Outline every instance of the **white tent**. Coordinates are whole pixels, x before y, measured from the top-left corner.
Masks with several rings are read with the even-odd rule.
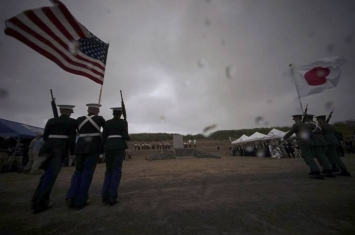
[[[241,144],[248,143],[256,141],[261,141],[275,139],[279,139],[283,137],[287,132],[282,131],[274,128],[266,135],[262,134],[263,133],[256,132],[250,136],[242,135],[240,138],[230,143],[235,144]],[[290,137],[296,137],[296,135],[294,134]]]
[[[255,133],[251,135],[248,139],[244,141],[244,143],[247,142],[259,141],[264,139],[264,138],[268,136],[258,132],[255,132]]]
[[[237,144],[243,142],[249,138],[249,137],[243,134],[241,137],[236,140],[231,142],[233,144]]]
[[[267,139],[274,139],[281,138],[285,135],[286,135],[287,132],[282,131],[274,128],[275,129],[273,129],[269,132],[267,136],[268,136]],[[290,137],[296,137],[296,135],[294,134]]]

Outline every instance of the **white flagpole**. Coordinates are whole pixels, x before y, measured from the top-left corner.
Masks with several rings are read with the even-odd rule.
[[[300,95],[299,90],[297,85],[296,80],[294,69],[292,64],[289,64],[291,76],[293,77],[295,85],[297,92],[300,105],[302,113],[304,113],[303,105],[302,104]]]
[[[101,104],[101,97],[102,93],[103,83],[100,88],[99,99],[98,104]],[[105,60],[105,64],[104,62],[106,68],[106,64],[108,52],[109,47],[109,43],[108,41],[108,46],[106,51]]]

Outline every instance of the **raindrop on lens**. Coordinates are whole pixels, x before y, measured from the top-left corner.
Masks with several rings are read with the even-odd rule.
[[[257,152],[257,157],[259,157],[264,158],[266,154],[265,155],[265,150],[263,149],[259,149]]]
[[[200,59],[198,62],[198,67],[203,68],[206,64],[207,61],[204,59]]]
[[[332,110],[332,109],[334,106],[334,102],[330,101],[328,101],[327,103],[326,101],[325,107],[328,111]]]
[[[84,141],[85,140],[87,142],[91,142],[93,138],[91,137],[85,137]]]
[[[75,56],[76,54],[77,56],[79,46],[77,42],[78,41],[73,41],[75,40],[71,41],[70,42],[68,46],[70,47],[68,48],[70,53]]]
[[[203,130],[203,134],[205,137],[209,137],[210,133],[211,134],[213,130],[214,129],[218,126],[216,124],[212,124],[214,125],[206,126]]]
[[[0,98],[6,98],[8,95],[8,91],[2,88],[0,88]]]
[[[212,186],[210,182],[206,181],[205,181],[202,186],[202,196],[206,198],[210,197],[212,193]]]
[[[325,71],[323,70],[319,70],[316,72],[316,76],[320,78],[323,78],[325,75]]]
[[[326,48],[327,52],[331,53],[332,51],[333,53],[335,45],[333,43],[329,43],[331,44],[328,44]]]
[[[255,124],[259,125],[264,119],[262,116],[257,116],[255,119]]]
[[[237,71],[236,67],[235,67],[231,65],[230,65],[228,66],[227,66],[225,70],[226,76],[229,80],[230,79],[236,76]]]
[[[353,41],[353,36],[352,35],[348,35],[345,39],[344,42],[347,44],[351,44]]]
[[[301,131],[300,134],[300,138],[304,140],[305,140],[309,139],[309,135],[307,131]]]
[[[252,146],[250,145],[249,145],[245,148],[247,152],[252,152],[254,150]]]

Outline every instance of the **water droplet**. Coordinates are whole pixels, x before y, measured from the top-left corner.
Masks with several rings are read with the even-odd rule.
[[[206,0],[206,3],[210,3],[212,1],[210,0]]]
[[[165,120],[165,116],[163,114],[160,118],[160,120],[164,121]]]
[[[84,138],[85,142],[91,142],[93,138],[91,137],[86,137]]]
[[[257,116],[255,119],[255,124],[260,125],[261,122],[265,120],[264,119],[262,116]]]
[[[222,46],[226,45],[226,43],[224,39],[221,39],[221,45],[224,45]]]
[[[265,121],[264,124],[265,126],[269,126],[269,122]]]
[[[8,94],[8,91],[6,89],[0,88],[0,98],[7,98]]]
[[[313,37],[315,34],[315,32],[313,31],[307,31],[307,35],[310,37]]]
[[[329,101],[325,103],[325,108],[329,111],[333,109],[334,107],[334,102],[333,101]]]
[[[230,79],[236,76],[237,70],[235,66],[230,65],[228,66],[227,66],[225,70],[226,74],[226,76],[229,80]]]
[[[212,185],[209,181],[205,181],[204,183],[203,181],[202,188],[202,196],[206,198],[209,198],[211,195],[213,190],[212,189]]]
[[[264,148],[259,148],[257,151],[256,156],[257,154],[257,158],[258,157],[264,158],[266,156],[266,152]]]
[[[269,104],[271,104],[273,102],[272,99],[267,99],[266,103],[267,102]]]
[[[353,34],[352,36],[351,34],[347,36],[344,40],[345,43],[347,44],[351,44],[353,41]]]
[[[252,152],[254,149],[252,145],[249,145],[245,147],[245,150],[248,152]]]
[[[216,124],[212,124],[214,125],[206,126],[203,130],[203,134],[206,138],[207,137],[212,133],[213,129],[214,129],[218,126]]]
[[[207,61],[204,59],[200,59],[198,62],[198,67],[202,68],[206,65]]]
[[[334,51],[335,47],[335,44],[333,43],[331,43],[327,45],[326,50],[326,51],[330,53]]]
[[[163,218],[164,218],[168,209],[170,202],[168,199],[163,199],[159,201],[157,207],[155,208],[156,214],[157,212],[158,217]]]
[[[92,70],[94,67],[95,66],[91,63],[89,63],[89,65],[88,63],[86,67],[90,70]]]
[[[300,138],[303,140],[308,140],[310,137],[308,131],[304,131],[304,130],[300,132]]]
[[[355,7],[350,7],[352,8],[348,8],[348,12],[350,13],[354,13],[355,11]]]
[[[208,19],[207,18],[204,22],[205,25],[208,26],[210,25],[210,20]]]
[[[77,41],[74,40],[70,41],[70,42],[68,46],[68,49],[71,54],[75,56],[77,55],[79,49],[79,45]]]
[[[316,75],[317,77],[322,78],[324,77],[326,73],[325,72],[323,69],[319,69],[321,70],[317,70]]]

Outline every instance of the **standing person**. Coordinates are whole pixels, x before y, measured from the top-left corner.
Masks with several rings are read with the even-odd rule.
[[[327,143],[326,150],[326,155],[333,168],[333,171],[339,171],[338,166],[341,170],[341,173],[338,175],[342,176],[346,176],[350,177],[351,175],[347,170],[346,166],[345,165],[341,160],[338,155],[336,147],[338,143],[338,141],[335,136],[335,129],[333,126],[326,122],[326,115],[321,115],[316,117],[317,121],[322,129],[322,133]]]
[[[338,141],[337,150],[340,157],[344,157],[345,156],[343,146],[343,137],[342,133],[341,133],[337,131],[336,130],[335,135]]]
[[[287,143],[287,147],[291,156],[294,158],[295,158],[295,153],[294,155],[295,149],[290,141]]]
[[[302,122],[302,115],[292,115],[293,119],[295,123],[290,130],[285,135],[281,140],[282,141],[286,140],[295,133],[299,141],[299,145],[301,150],[303,159],[310,168],[311,172],[310,173],[310,178],[317,179],[324,179],[324,177],[320,174],[320,170],[318,166],[314,160],[313,157],[311,146],[311,142],[310,135],[311,131],[309,128],[309,126]]]
[[[346,138],[345,143],[346,148],[348,153],[349,154],[353,153],[354,155],[354,151],[352,141],[348,138]]]
[[[307,124],[311,131],[311,139],[312,151],[315,157],[319,163],[323,168],[322,174],[323,173],[325,173],[327,177],[331,177],[334,178],[335,176],[332,171],[332,167],[325,155],[325,149],[327,145],[327,143],[325,139],[322,134],[322,131],[319,125],[313,121],[313,119],[314,115],[308,114],[306,116],[306,126]]]
[[[66,196],[67,205],[77,210],[84,208],[88,203],[89,196],[88,193],[99,157],[100,153],[101,129],[104,125],[105,121],[103,117],[97,115],[99,114],[101,105],[99,104],[89,103],[91,104],[87,104],[88,110],[87,109],[88,115],[77,118],[76,123],[78,128],[79,136],[76,144],[74,153],[76,157],[75,171],[71,180],[71,184]]]
[[[130,139],[128,132],[128,125],[127,121],[120,118],[122,114],[122,107],[116,107],[111,109],[113,110],[113,118],[107,121],[106,122],[103,128],[101,151],[105,151],[106,165],[106,169],[105,176],[103,184],[102,193],[102,200],[104,204],[115,205],[118,201],[118,189],[120,182],[122,174],[122,167],[124,156],[125,151],[128,147],[125,140],[129,141]]]
[[[42,135],[41,134],[37,134],[35,138],[32,140],[31,141],[28,148],[29,148],[28,151],[28,155],[29,159],[27,164],[24,169],[24,173],[30,173],[31,170],[34,162],[34,158],[33,149],[34,146],[36,141],[42,137]]]
[[[75,106],[71,105],[58,105],[61,115],[58,117],[49,119],[45,127],[43,138],[45,142],[38,155],[46,159],[43,163],[43,167],[46,172],[41,176],[39,184],[32,198],[32,203],[33,213],[36,214],[44,211],[49,208],[49,197],[53,186],[63,164],[63,159],[67,156],[69,149],[72,153],[75,147],[76,125],[75,119],[70,118],[71,115]]]
[[[45,156],[39,156],[40,149],[41,149],[44,144],[44,141],[42,135],[41,136],[35,143],[33,147],[34,162],[31,169],[30,170],[30,174],[39,174],[43,173],[43,169],[42,171],[39,171],[39,169],[42,165],[42,164],[46,158]]]

